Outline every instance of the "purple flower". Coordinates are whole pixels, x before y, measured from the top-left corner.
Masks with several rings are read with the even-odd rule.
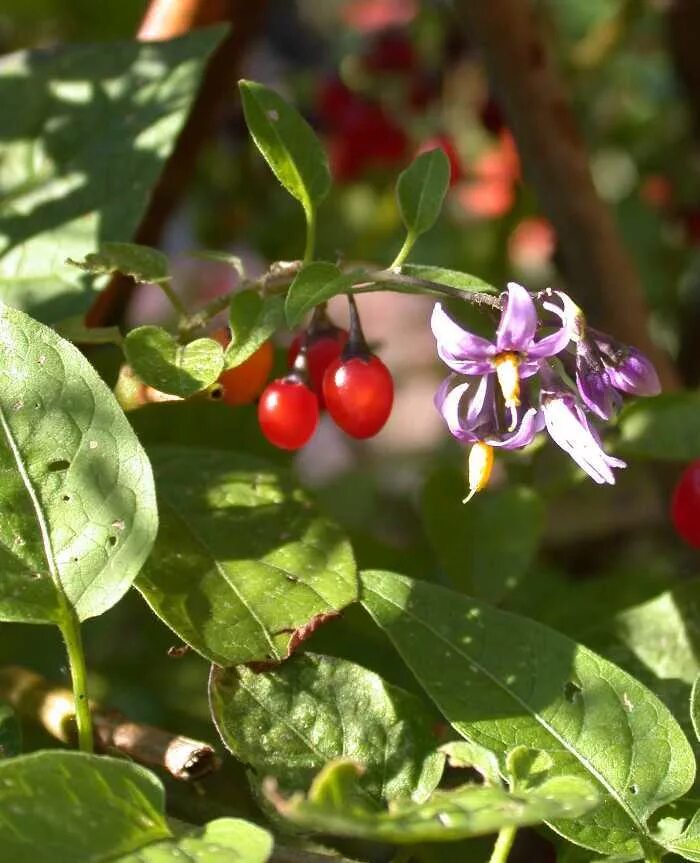
[[[612,384],[609,373],[595,344],[586,338],[581,338],[576,345],[576,381],[580,397],[588,409],[604,420],[610,420],[616,412],[622,401],[620,396]]]
[[[465,330],[450,318],[439,302],[434,308],[431,325],[437,344],[438,356],[453,370],[464,375],[488,375],[495,372],[501,386],[506,406],[511,409],[513,427],[516,422],[515,409],[520,403],[520,380],[536,374],[541,359],[559,354],[572,338],[566,322],[559,330],[536,341],[535,337],[538,325],[536,309],[532,298],[522,286],[512,282],[508,286],[505,308],[501,315],[494,342]],[[556,311],[562,318],[563,312]]]
[[[578,403],[573,393],[567,393],[562,390],[557,392],[543,392],[541,401],[546,427],[553,440],[596,482],[614,484],[615,480],[612,468],[623,468],[627,465],[621,460],[610,456],[602,449],[597,432],[589,426],[584,410]]]
[[[435,396],[435,403],[453,436],[464,443],[485,443],[490,446],[511,450],[527,446],[544,427],[544,421],[541,411],[531,407],[524,411],[517,427],[513,430],[504,431],[499,423],[494,382],[492,376],[484,376],[477,382],[473,380],[453,386],[453,377],[446,379]]]
[[[659,394],[661,390],[660,382],[654,366],[640,351],[635,348],[618,342],[606,334],[593,330],[589,330],[599,350],[612,386],[621,391],[628,394],[642,396],[651,396]]]

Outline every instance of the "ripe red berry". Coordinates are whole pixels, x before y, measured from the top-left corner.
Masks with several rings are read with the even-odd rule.
[[[335,328],[320,332],[317,336],[310,335],[307,347],[307,365],[310,387],[317,396],[322,409],[325,405],[322,389],[324,373],[332,361],[338,358],[347,341],[348,332],[340,328]],[[303,336],[297,336],[290,345],[288,352],[288,366],[292,368],[299,352]]]
[[[390,414],[393,402],[393,380],[390,372],[379,358],[371,354],[367,356],[358,355],[345,360],[340,356],[328,366],[323,381],[323,391],[327,409],[332,418],[339,427],[349,435],[356,438],[367,438],[377,434],[386,422]]]
[[[296,450],[304,446],[313,435],[319,420],[319,408],[317,396],[303,383],[291,377],[275,380],[268,385],[262,394],[258,404],[258,420],[264,436],[276,447],[287,450]]]
[[[672,498],[671,507],[671,517],[676,531],[682,539],[695,548],[700,548],[700,460],[696,460],[686,467],[675,487]]]

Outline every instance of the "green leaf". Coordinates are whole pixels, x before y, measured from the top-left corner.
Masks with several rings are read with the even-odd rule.
[[[435,223],[440,213],[450,180],[450,165],[448,157],[442,149],[438,147],[420,155],[400,174],[397,183],[397,198],[402,219],[410,234],[417,236],[428,231]]]
[[[82,262],[69,259],[68,263],[94,275],[121,273],[132,278],[139,283],[152,283],[165,281],[170,278],[168,259],[163,253],[150,247],[130,243],[104,242],[99,245],[99,251],[87,254]]]
[[[243,80],[239,83],[245,119],[253,140],[279,181],[302,205],[307,215],[326,197],[330,188],[330,174],[327,157],[318,139],[312,129],[296,110],[274,91],[258,83]]]
[[[623,411],[619,420],[620,438],[619,451],[623,456],[652,459],[686,461],[700,457],[700,394],[696,392],[686,392],[661,395],[632,402]]]
[[[225,28],[199,29],[176,39],[154,43],[130,41],[94,45],[61,47],[12,55],[0,61],[0,138],[3,142],[3,157],[0,166],[0,298],[50,323],[88,309],[95,295],[86,276],[66,263],[66,258],[80,259],[97,248],[101,240],[130,241],[150,201],[152,189],[175,142],[195,96],[207,58],[226,33]]]
[[[522,826],[556,819],[575,818],[594,808],[599,800],[591,784],[580,777],[558,776],[544,782],[535,789],[511,793],[502,788],[473,785],[465,785],[449,791],[436,791],[424,802],[396,801],[387,809],[379,808],[365,796],[357,781],[362,768],[353,762],[344,760],[331,763],[316,777],[307,797],[298,793],[284,800],[272,781],[266,784],[267,796],[281,814],[297,825],[313,831],[395,844],[410,844],[427,841],[451,841],[491,833],[507,826]]]
[[[112,394],[80,352],[50,329],[22,313],[0,304],[0,467],[3,477],[0,494],[0,620],[59,623],[71,606],[82,620],[100,614],[117,602],[129,587],[150,550],[157,528],[155,494],[149,461]]]
[[[662,703],[631,676],[581,645],[531,620],[508,614],[446,589],[383,572],[363,573],[363,604],[392,641],[427,692],[461,735],[496,752],[502,760],[511,748],[521,745],[548,752],[554,764],[550,775],[573,775],[593,781],[604,801],[595,811],[570,822],[547,818],[552,827],[569,840],[605,854],[638,852],[642,843],[652,841],[647,819],[661,806],[683,795],[692,786],[696,766],[691,748],[675,720]]]
[[[343,274],[337,266],[329,262],[317,261],[306,265],[296,276],[289,289],[285,303],[285,311],[287,324],[291,328],[297,326],[302,320],[305,314],[321,303],[339,294],[347,292],[353,283],[362,280],[358,273]]]
[[[401,272],[412,277],[429,281],[468,292],[477,292],[497,295],[500,291],[492,285],[475,276],[457,271],[429,265],[413,264],[404,264],[401,268]]]
[[[456,469],[442,468],[435,471],[426,482],[421,501],[422,516],[427,535],[448,575],[456,587],[492,602],[499,602],[520,583],[536,555],[544,526],[544,507],[537,493],[529,488],[509,486],[477,495],[467,506],[462,503],[466,480]]]
[[[0,702],[0,759],[7,758],[18,755],[21,751],[21,730],[19,724],[12,708],[3,702]]]
[[[104,327],[89,327],[85,324],[84,315],[76,315],[58,322],[53,328],[63,338],[75,344],[103,345],[108,344],[122,345],[123,339],[119,327],[114,326]]]
[[[164,447],[151,451],[158,483],[161,525],[155,548],[136,584],[157,615],[186,642],[211,661],[224,667],[249,662],[277,662],[286,658],[294,647],[318,625],[357,598],[356,570],[350,547],[340,529],[316,513],[305,495],[292,484],[287,474],[259,459],[235,453]]]
[[[449,766],[456,768],[471,768],[477,771],[482,777],[485,784],[501,787],[500,773],[498,759],[494,752],[482,746],[466,740],[459,740],[450,742],[440,747],[440,751],[446,755]]]
[[[66,751],[45,751],[0,761],[0,787],[2,791],[2,855],[13,863],[56,863],[69,860],[74,863],[98,863],[134,851],[147,844],[171,836],[164,815],[164,796],[162,786],[156,777],[146,770],[126,761]]]
[[[214,820],[200,828],[194,828],[178,838],[154,843],[141,848],[136,853],[118,857],[114,863],[182,863],[187,860],[196,863],[265,863],[271,855],[274,843],[271,835],[261,827],[241,819],[225,817]]]
[[[238,819],[222,818],[174,838],[166,820],[163,788],[156,776],[141,767],[123,760],[66,751],[45,751],[0,762],[0,785],[3,805],[1,815],[3,857],[13,863],[143,863],[165,863],[187,859],[207,863],[265,863],[272,850],[272,837],[261,828]]]
[[[432,730],[437,718],[414,695],[387,684],[376,674],[343,659],[306,653],[293,658],[276,669],[258,675],[246,667],[224,670],[213,667],[210,682],[210,702],[213,719],[226,746],[241,761],[252,766],[260,776],[273,775],[286,790],[307,789],[314,775],[329,761],[343,756],[363,764],[362,788],[377,801],[406,798],[422,801],[435,789],[442,775],[444,757],[435,751],[436,738]]]
[[[691,692],[690,705],[692,725],[698,740],[700,740],[700,673],[695,680]]]
[[[138,377],[146,384],[160,391],[186,398],[208,387],[217,380],[224,367],[224,354],[222,346],[215,340],[208,338],[197,339],[184,345],[178,343],[169,332],[158,326],[146,325],[130,331],[125,337],[123,347],[127,360]]]
[[[255,290],[245,290],[233,295],[229,309],[229,323],[231,331],[231,341],[226,349],[224,360],[226,370],[241,364],[251,356],[279,329],[284,325],[284,298],[276,294],[263,299]]]

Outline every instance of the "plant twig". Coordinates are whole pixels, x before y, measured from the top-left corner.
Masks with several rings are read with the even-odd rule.
[[[544,212],[556,229],[567,280],[584,305],[604,319],[605,328],[622,340],[639,347],[654,363],[666,389],[678,387],[677,373],[668,355],[652,341],[648,328],[649,314],[639,276],[622,242],[610,211],[597,195],[591,176],[587,151],[578,130],[566,92],[538,26],[536,4],[519,0],[490,0],[486,2],[458,0],[457,10],[476,44],[481,48],[488,71],[516,140],[526,173],[538,196]]]
[[[199,779],[218,768],[219,761],[214,750],[209,744],[171,733],[149,725],[131,721],[118,711],[93,706],[92,715],[96,748],[103,752],[117,752],[139,763],[165,769],[175,778],[181,780]],[[65,743],[74,743],[76,737],[74,700],[70,690],[55,685],[35,672],[16,666],[0,667],[0,698],[13,706],[19,715],[42,726],[52,736]]]
[[[90,705],[87,692],[87,676],[84,651],[82,641],[80,622],[72,609],[66,611],[66,616],[60,627],[66,647],[73,688],[72,692],[65,690],[71,714],[77,728],[78,745],[81,751],[92,753],[94,748],[93,725]]]
[[[506,863],[512,847],[515,837],[517,831],[517,827],[503,827],[499,832],[490,858],[489,863]]]

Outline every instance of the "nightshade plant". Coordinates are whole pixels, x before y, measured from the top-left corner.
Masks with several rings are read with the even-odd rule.
[[[656,396],[660,387],[653,367],[637,350],[587,326],[582,310],[561,290],[534,293],[511,281],[503,291],[463,272],[406,262],[418,238],[435,224],[450,182],[450,163],[440,148],[421,153],[399,177],[396,195],[407,236],[387,268],[316,259],[317,212],[332,184],[323,147],[306,121],[274,91],[250,81],[239,84],[245,118],[260,155],[303,210],[307,229],[302,260],[273,263],[264,277],[250,278],[236,259],[206,252],[240,271],[240,289],[192,311],[174,291],[165,255],[128,242],[151,187],[187,112],[206,57],[223,36],[220,30],[206,30],[168,43],[60,50],[40,67],[54,94],[35,107],[47,136],[75,111],[64,133],[71,137],[90,96],[64,76],[73,68],[101,84],[110,119],[115,170],[130,174],[131,189],[92,187],[97,157],[89,147],[47,148],[41,173],[33,173],[31,117],[10,128],[11,110],[2,111],[0,130],[14,167],[2,180],[0,351],[0,620],[55,625],[65,638],[74,698],[25,699],[13,668],[0,669],[1,699],[77,744],[79,751],[22,752],[16,715],[0,702],[0,840],[3,859],[52,863],[180,859],[260,863],[267,860],[441,860],[440,843],[455,843],[460,860],[504,863],[519,827],[535,828],[554,843],[565,860],[700,860],[700,812],[694,792],[696,758],[688,738],[698,726],[697,658],[668,609],[690,608],[693,584],[618,615],[611,628],[583,638],[559,632],[519,611],[513,588],[526,578],[541,531],[542,504],[534,489],[505,485],[460,506],[463,479],[428,481],[424,497],[425,530],[436,551],[422,578],[387,570],[357,567],[371,555],[300,486],[283,454],[265,443],[248,406],[266,387],[278,335],[297,330],[286,373],[264,391],[258,412],[267,438],[291,450],[309,439],[322,407],[354,438],[375,433],[386,419],[394,392],[390,374],[364,341],[353,296],[378,290],[428,295],[436,299],[431,321],[439,358],[451,371],[434,400],[452,436],[469,445],[469,497],[487,487],[495,450],[525,450],[517,468],[526,476],[536,434],[545,431],[597,483],[612,484],[625,462],[606,447],[626,454],[686,458],[699,454],[697,440],[658,433],[700,413],[696,396],[651,399],[623,411],[616,444],[601,438],[627,396]],[[205,779],[182,811],[154,771],[127,759],[94,730],[80,624],[117,604],[132,584],[158,618],[210,668],[208,696],[212,721],[228,753],[223,772],[239,796],[221,799]],[[116,272],[162,287],[177,317],[173,331],[149,324],[127,331],[85,327],[81,317],[106,276]],[[113,394],[87,359],[94,344],[116,344],[125,362]],[[21,100],[31,92],[33,59],[27,54],[2,70]],[[347,294],[353,311],[349,335],[328,321],[326,302]],[[466,308],[494,333],[488,338],[457,322]],[[638,620],[663,630],[656,643],[642,641]],[[587,594],[572,584],[563,603],[585,606]],[[227,309],[230,333],[215,333],[213,319]],[[71,196],[72,172],[82,172],[89,186]],[[551,624],[559,582],[550,576]],[[42,196],[54,197],[57,212],[42,212]],[[292,408],[279,401],[284,392],[296,392]],[[141,109],[152,95],[157,116]],[[82,134],[101,139],[100,123]]]

